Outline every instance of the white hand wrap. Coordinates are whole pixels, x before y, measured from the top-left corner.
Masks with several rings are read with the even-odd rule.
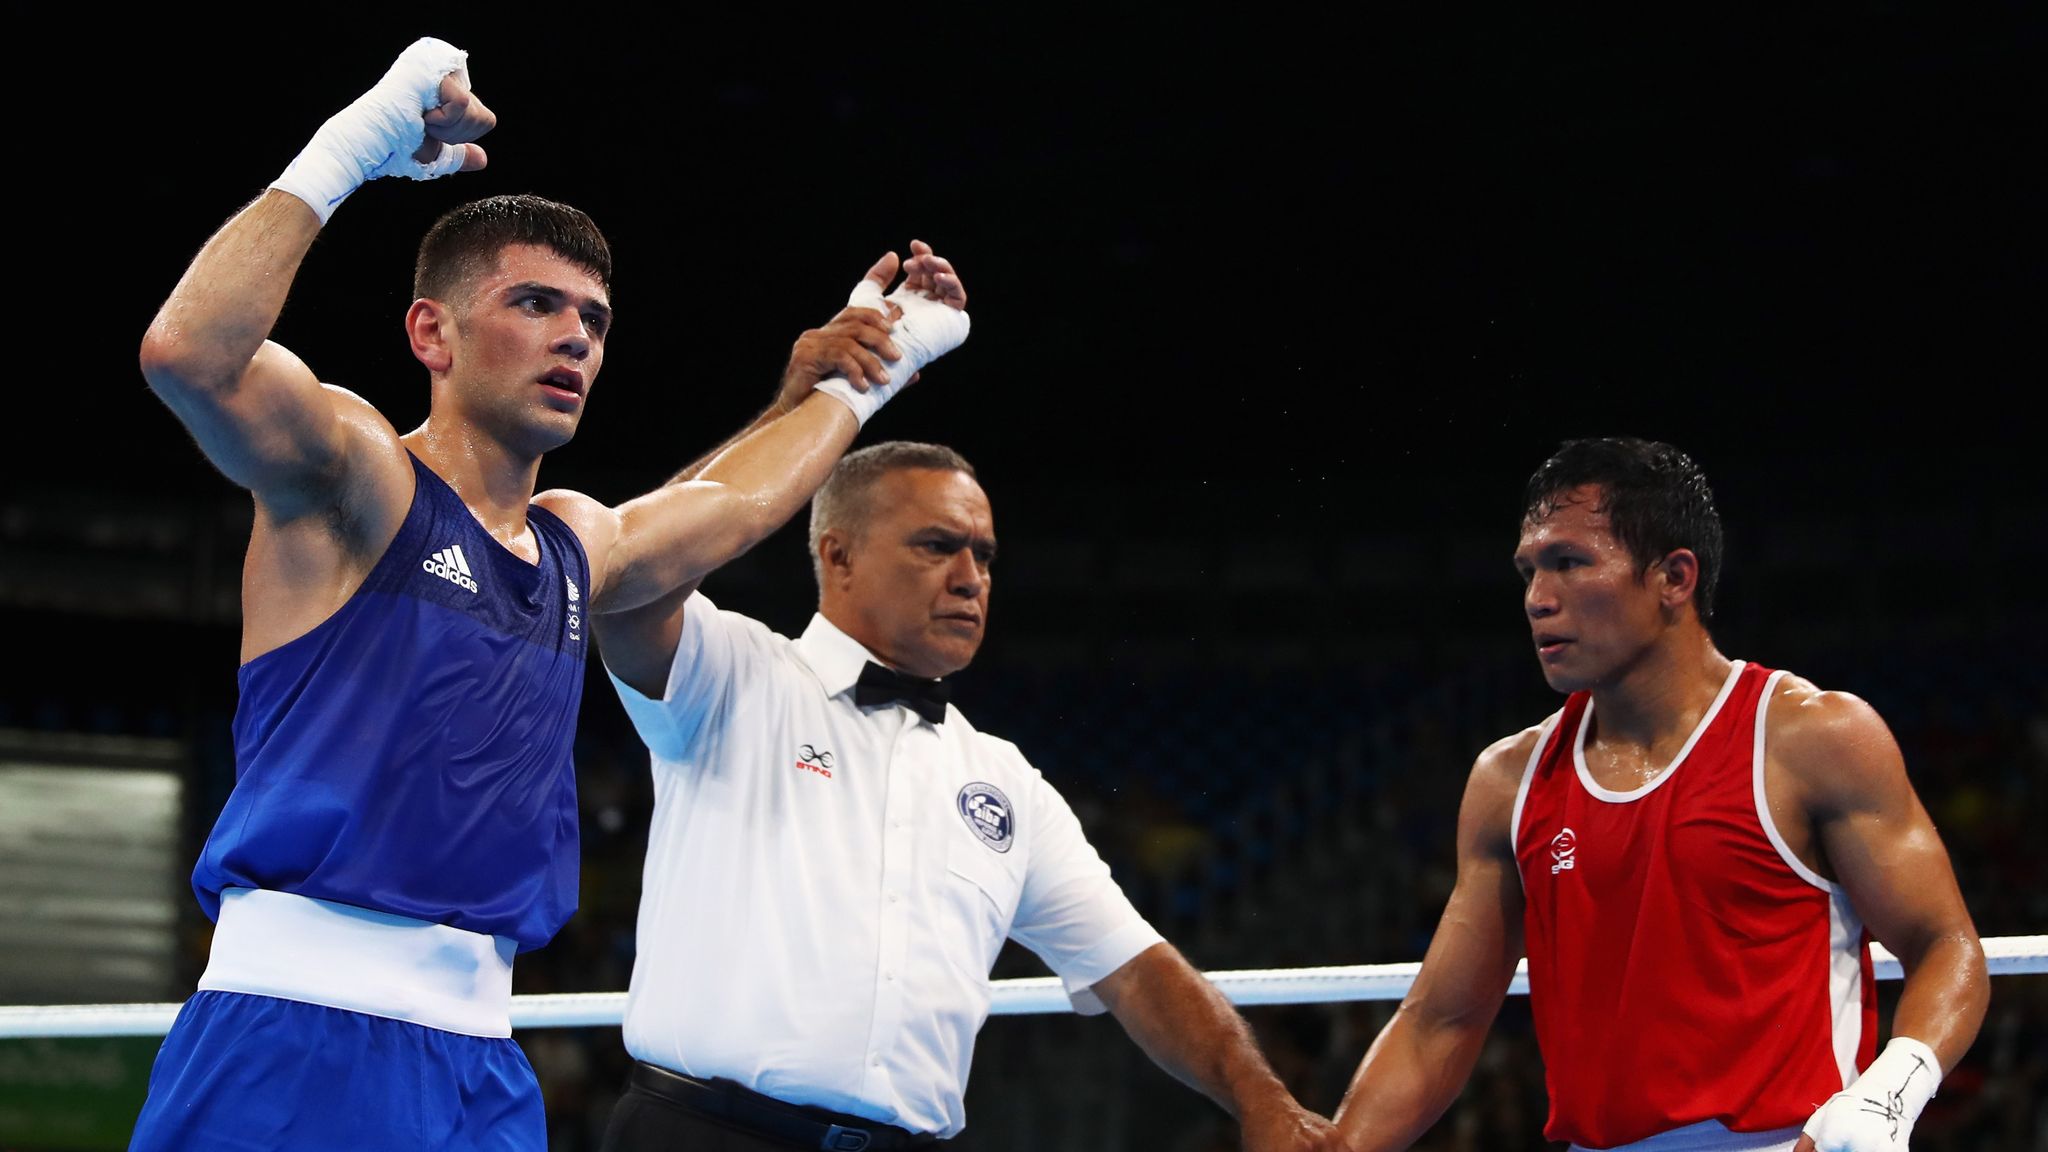
[[[1907,1037],[1895,1037],[1854,1083],[1828,1100],[1804,1125],[1803,1133],[1814,1140],[1817,1152],[1907,1152],[1911,1131],[1927,1101],[1934,1095],[1942,1074],[1936,1055],[1923,1042]]]
[[[903,312],[893,325],[891,337],[902,357],[884,364],[889,380],[887,384],[871,385],[863,393],[842,377],[830,377],[814,386],[847,404],[862,426],[881,406],[902,389],[918,371],[964,342],[971,327],[968,313],[901,286],[885,298],[879,286],[864,277],[849,295],[848,306],[868,308],[886,314],[885,300],[896,304]]]
[[[327,120],[284,172],[270,186],[305,200],[325,225],[335,207],[365,181],[388,175],[403,175],[418,180],[434,179],[460,169],[465,149],[442,144],[435,162],[423,166],[412,157],[426,140],[423,114],[440,105],[439,87],[444,76],[457,73],[467,85],[466,53],[439,39],[421,38],[406,49],[374,87]]]

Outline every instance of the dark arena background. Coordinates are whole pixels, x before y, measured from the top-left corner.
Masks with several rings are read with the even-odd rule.
[[[764,407],[795,335],[830,318],[870,261],[919,237],[956,263],[969,290],[973,337],[867,425],[860,438],[944,441],[979,467],[1002,539],[988,643],[954,695],[980,729],[1013,739],[1066,795],[1139,908],[1206,971],[1419,961],[1451,884],[1456,801],[1477,752],[1556,707],[1530,649],[1511,556],[1525,477],[1563,438],[1624,433],[1674,442],[1707,470],[1729,533],[1715,635],[1721,649],[1868,698],[1892,724],[1985,938],[2048,933],[2048,482],[2043,479],[2043,42],[2038,8],[1872,5],[1798,11],[1346,13],[1325,23],[1165,9],[1147,16],[953,7],[620,18],[582,7],[325,12],[294,33],[220,13],[116,22],[59,12],[56,33],[15,43],[12,433],[0,522],[0,1005],[178,1002],[192,992],[209,940],[188,883],[196,851],[231,785],[240,567],[251,511],[142,382],[135,354],[151,315],[203,241],[419,34],[467,48],[476,92],[499,113],[487,170],[426,184],[383,179],[354,194],[313,249],[275,334],[330,381],[364,395],[406,431],[426,415],[426,379],[402,334],[414,244],[440,210],[482,194],[532,191],[584,207],[614,244],[617,327],[578,439],[546,460],[540,481],[617,502],[657,484]],[[1227,1116],[1150,1064],[1110,1018],[995,1016],[979,1034],[964,1149],[1201,1152],[1238,1146]],[[593,660],[577,752],[584,849],[581,910],[551,944],[517,963],[518,993],[625,989],[651,796],[645,756]],[[1986,1025],[1913,1134],[1926,1152],[2031,1152],[2048,1146],[2048,976],[1996,977]],[[0,1039],[0,1149],[120,1149],[142,1098],[155,1037]],[[1418,1148],[1543,1150],[1544,1086],[1524,998],[1511,998],[1464,1094]],[[1267,1054],[1306,1106],[1330,1112],[1391,1002],[1247,1007]],[[616,1027],[523,1029],[560,1152],[594,1149],[628,1063]],[[795,635],[815,605],[800,518],[705,584],[713,598]],[[1012,944],[997,978],[1046,973]]]

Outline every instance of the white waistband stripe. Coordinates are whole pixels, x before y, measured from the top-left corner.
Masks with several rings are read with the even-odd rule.
[[[478,1037],[509,1037],[514,941],[336,903],[267,890],[227,889],[223,894],[209,961],[197,988],[261,995],[343,1009]]]

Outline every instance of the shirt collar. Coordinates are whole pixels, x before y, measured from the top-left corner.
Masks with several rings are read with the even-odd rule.
[[[887,664],[819,613],[814,613],[813,618],[794,646],[799,655],[818,677],[829,698],[849,697],[868,661],[887,666]],[[948,704],[949,723],[962,733],[971,730],[956,704]],[[909,713],[915,721],[939,730],[942,726],[930,724],[913,711]]]
[[[851,691],[867,661],[877,659],[865,647],[819,613],[814,615],[809,625],[795,644],[799,654],[818,676],[829,697],[836,697]]]

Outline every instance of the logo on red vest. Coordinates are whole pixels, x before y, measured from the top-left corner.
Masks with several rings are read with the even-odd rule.
[[[1553,876],[1561,871],[1573,869],[1575,865],[1576,836],[1572,829],[1566,827],[1551,841],[1550,852],[1554,862],[1550,869]]]

